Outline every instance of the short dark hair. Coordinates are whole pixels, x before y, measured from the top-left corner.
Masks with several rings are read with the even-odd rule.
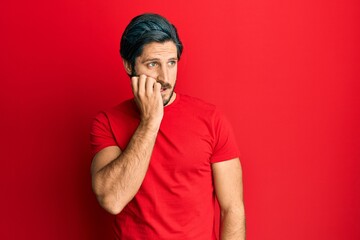
[[[120,54],[122,58],[126,61],[131,64],[132,70],[134,72],[135,63],[135,59],[142,54],[144,46],[147,44],[154,42],[165,43],[163,42],[172,41],[176,45],[177,51],[177,56],[179,60],[182,53],[183,47],[177,32],[176,27],[172,24],[166,19],[158,14],[147,13],[135,17],[132,19],[126,28],[122,36],[120,44]]]

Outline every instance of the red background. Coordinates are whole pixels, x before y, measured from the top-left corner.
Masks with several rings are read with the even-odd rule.
[[[175,1],[84,1],[76,0],[54,1],[2,1],[0,8],[1,30],[0,45],[1,113],[1,182],[1,239],[111,239],[110,217],[99,207],[91,190],[90,182],[89,125],[92,117],[100,110],[114,105],[131,95],[128,79],[122,67],[118,51],[119,39],[126,25],[134,15],[145,12],[157,12],[167,17],[177,26],[185,47],[179,67],[177,91],[202,98],[217,105],[225,112],[233,126],[242,154],[248,240],[316,240],[360,239],[360,191],[359,186],[360,158],[360,51],[360,3],[354,0],[329,0],[281,1],[277,0],[213,1]]]

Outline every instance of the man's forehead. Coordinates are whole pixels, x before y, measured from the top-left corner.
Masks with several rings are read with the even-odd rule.
[[[173,58],[177,58],[177,49],[175,44],[171,41],[168,41],[163,43],[153,42],[145,45],[143,49],[142,54],[138,57],[144,60],[145,59],[162,59],[167,58],[165,59]]]

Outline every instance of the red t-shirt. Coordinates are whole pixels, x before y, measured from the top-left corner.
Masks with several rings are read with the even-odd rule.
[[[139,191],[128,205],[116,216],[114,226],[117,239],[126,240],[161,240],[208,240],[215,239],[214,217],[215,197],[212,175],[211,164],[217,162],[233,159],[239,156],[238,149],[230,127],[228,123],[214,106],[195,98],[178,94],[175,100],[171,105],[164,107],[164,115],[153,151],[148,170]],[[128,100],[110,110],[99,113],[93,123],[91,134],[92,149],[94,154],[108,146],[118,146],[124,151],[139,123],[139,114],[134,100]]]

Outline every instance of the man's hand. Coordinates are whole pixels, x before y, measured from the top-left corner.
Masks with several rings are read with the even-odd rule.
[[[146,125],[150,127],[154,127],[156,129],[160,128],[160,124],[163,117],[164,110],[162,97],[160,92],[161,88],[161,84],[155,81],[155,79],[142,74],[139,77],[135,76],[131,78],[131,82],[133,94],[141,115],[141,122]]]

